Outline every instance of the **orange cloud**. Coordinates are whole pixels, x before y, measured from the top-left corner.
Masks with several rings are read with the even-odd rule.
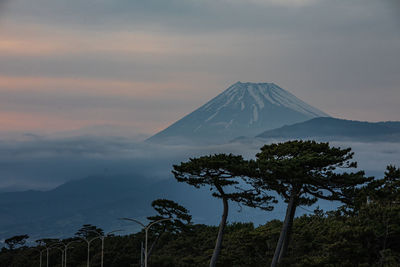
[[[90,125],[103,125],[108,123],[108,121],[102,120],[85,119],[81,119],[77,118],[73,119],[60,118],[56,116],[52,116],[51,114],[33,114],[13,112],[0,112],[0,131],[36,131],[41,132],[58,131],[75,130]]]
[[[104,52],[121,54],[134,53],[168,53],[174,46],[171,45],[171,40],[168,41],[166,37],[149,35],[144,33],[131,33],[127,32],[123,33],[111,33],[103,32],[99,33],[76,31],[65,29],[62,30],[44,26],[12,25],[1,31],[2,38],[0,41],[0,54],[7,55],[34,56],[69,54],[90,53]]]
[[[72,127],[80,127],[85,124],[78,125],[75,121],[73,126],[70,123],[66,124],[66,122],[53,117],[45,116],[39,116],[25,113],[5,112],[0,112],[0,131],[41,131],[45,129],[53,128],[57,129],[64,130],[68,129]]]
[[[105,125],[111,125],[129,130],[134,134],[146,132],[153,133],[158,129],[163,129],[158,122],[139,120],[141,121],[112,121],[109,119],[89,118],[85,117],[63,118],[49,114],[38,113],[34,114],[14,112],[0,112],[0,132],[24,132],[26,131],[40,133],[56,133],[66,131],[70,131],[79,130],[88,126]]]
[[[112,95],[127,96],[139,98],[167,97],[174,93],[185,92],[192,90],[194,86],[186,83],[162,81],[164,82],[142,82],[126,81],[110,80],[96,79],[47,77],[32,77],[0,76],[0,92],[13,91],[17,90],[22,92],[27,91],[32,91],[44,93],[62,91],[66,90],[71,93],[81,93],[101,95],[107,96]]]
[[[181,110],[167,110],[160,114],[153,112],[147,112],[154,110],[149,106],[148,111],[144,113],[134,107],[116,106],[110,109],[110,106],[88,106],[75,110],[71,110],[64,114],[58,110],[51,111],[54,106],[31,107],[27,110],[19,102],[7,104],[0,113],[0,131],[13,131],[54,132],[76,130],[87,126],[112,124],[134,128],[139,132],[153,133],[157,130],[164,128],[190,110],[185,111]],[[186,81],[180,82],[151,82],[147,83],[126,81],[91,79],[56,78],[46,77],[26,77],[0,76],[0,97],[2,92],[11,95],[15,93],[15,102],[23,93],[37,94],[50,101],[55,94],[62,96],[73,96],[96,97],[113,97],[144,101],[155,106],[160,99],[184,102],[201,92],[195,90],[194,85]]]
[[[32,56],[37,56],[49,54],[54,54],[61,51],[61,47],[50,43],[42,42],[36,42],[31,40],[17,39],[12,39],[6,37],[7,39],[0,40],[0,54],[9,55]]]
[[[11,24],[0,30],[0,57],[8,57],[12,60],[16,59],[23,63],[28,56],[33,63],[38,58],[59,58],[57,56],[77,58],[81,55],[89,54],[94,57],[107,55],[113,58],[134,62],[138,59],[142,60],[166,60],[161,64],[166,69],[162,80],[147,81],[121,80],[114,78],[98,78],[86,77],[84,72],[81,78],[54,76],[47,74],[40,76],[23,76],[16,71],[13,75],[0,74],[0,93],[7,93],[17,100],[26,93],[37,94],[44,99],[48,96],[66,96],[66,102],[69,96],[82,96],[88,98],[92,96],[111,97],[139,100],[147,100],[151,104],[158,105],[160,99],[171,100],[184,103],[193,102],[195,107],[203,103],[210,97],[215,95],[214,89],[220,86],[209,86],[221,77],[208,72],[186,70],[184,74],[175,72],[168,69],[168,62],[198,54],[214,55],[228,52],[228,48],[220,41],[230,35],[219,34],[208,39],[199,34],[189,35],[182,35],[159,32],[121,31],[117,32],[80,30],[76,29],[59,28],[43,25]],[[141,131],[152,132],[156,129],[161,129],[189,111],[182,108],[172,109],[161,114],[141,114],[141,110],[132,110],[125,107],[116,107],[111,110],[95,110],[100,107],[87,106],[85,110],[69,111],[67,116],[60,118],[53,114],[51,109],[44,106],[32,108],[37,114],[23,113],[23,104],[15,103],[9,103],[9,110],[3,109],[0,115],[0,130],[17,131],[67,130],[76,129],[90,125],[115,123],[120,125],[137,126]],[[100,120],[102,114],[107,114],[108,119]],[[173,114],[166,120],[168,112]],[[149,110],[154,109],[149,105]]]
[[[126,31],[88,31],[65,28],[55,28],[51,26],[37,25],[26,25],[12,24],[4,29],[0,29],[0,33],[2,37],[0,41],[0,55],[42,56],[47,55],[51,55],[97,53],[103,53],[115,55],[163,55],[167,56],[176,55],[211,54],[220,54],[230,49],[220,41],[233,36],[229,33],[206,37],[199,34],[191,35],[166,34],[162,32]],[[211,43],[209,37],[213,40]]]

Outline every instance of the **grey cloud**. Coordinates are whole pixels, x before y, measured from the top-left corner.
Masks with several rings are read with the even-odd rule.
[[[351,147],[355,154],[355,160],[359,162],[359,168],[367,171],[373,174],[378,174],[382,177],[386,166],[390,164],[395,166],[400,167],[400,143],[374,143],[340,142],[333,142],[332,144],[336,146],[347,147]]]
[[[204,146],[200,147],[187,145],[177,146],[164,146],[132,141],[128,138],[81,136],[66,138],[55,138],[33,136],[31,141],[0,142],[0,192],[12,189],[49,189],[68,181],[92,175],[130,175],[155,179],[164,179],[170,177],[172,165],[186,160],[190,157],[194,157],[216,153],[230,153],[242,155],[246,158],[253,158],[263,143],[257,142],[246,144],[234,143],[216,146]],[[333,146],[352,147],[355,154],[355,158],[359,163],[359,168],[366,170],[369,175],[382,176],[385,168],[388,164],[394,164],[400,167],[400,144],[339,142],[332,142]]]
[[[331,33],[338,29],[341,33],[348,31],[353,32],[352,26],[360,30],[388,26],[388,22],[396,17],[385,16],[390,6],[370,0],[340,1],[333,1],[321,0],[309,5],[292,7],[286,6],[262,5],[249,1],[196,1],[178,0],[164,1],[160,0],[138,1],[80,1],[76,0],[68,1],[56,1],[44,0],[32,2],[20,0],[9,7],[9,12],[14,13],[30,21],[55,22],[64,25],[84,26],[90,29],[121,28],[141,29],[150,27],[171,29],[172,31],[181,30],[189,32],[194,31],[212,31],[225,29],[260,30],[264,31],[268,29],[276,30],[289,29],[293,32],[303,32],[323,34],[327,32]]]
[[[2,192],[8,188],[14,188],[25,189],[29,188],[38,189],[47,189],[52,188],[65,182],[71,180],[83,178],[90,175],[100,175],[127,174],[137,176],[144,175],[150,179],[158,179],[168,177],[168,169],[170,165],[170,159],[166,155],[154,154],[147,150],[143,145],[137,144],[125,139],[109,138],[96,138],[74,137],[76,138],[60,139],[55,140],[47,139],[36,139],[32,141],[5,143],[0,143],[0,167],[0,187]],[[153,165],[155,160],[158,165]],[[150,169],[152,173],[148,173]]]
[[[6,11],[7,6],[8,2],[11,2],[8,0],[0,0],[0,15],[1,17],[2,13]]]
[[[67,138],[55,138],[35,135],[30,135],[26,141],[14,141],[0,142],[0,191],[12,190],[39,189],[46,190],[71,180],[83,178],[92,175],[130,175],[152,179],[164,179],[170,177],[172,165],[188,159],[189,157],[198,156],[214,153],[228,153],[241,154],[247,157],[252,157],[258,149],[258,144],[254,146],[245,146],[233,144],[199,147],[185,145],[181,146],[164,146],[132,141],[126,138],[109,137],[79,136]]]
[[[33,113],[43,113],[48,112],[61,113],[70,112],[69,114],[83,110],[92,109],[100,109],[105,113],[106,113],[113,109],[124,109],[133,111],[136,110],[141,110],[144,112],[154,107],[148,105],[153,105],[158,107],[157,113],[171,105],[176,104],[177,100],[173,99],[163,99],[163,100],[132,96],[122,96],[110,94],[111,95],[102,95],[90,90],[78,92],[68,92],[67,88],[66,90],[54,90],[54,92],[42,92],[38,91],[28,92],[9,91],[1,93],[1,98],[0,102],[3,108],[13,112],[22,111]]]

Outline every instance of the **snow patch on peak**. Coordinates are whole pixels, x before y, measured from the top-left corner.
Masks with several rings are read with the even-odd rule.
[[[271,97],[271,90],[265,90],[265,88],[260,86],[260,84],[258,87],[260,92],[265,99],[272,104],[277,105],[281,105]]]
[[[219,110],[217,110],[217,111],[205,120],[205,122],[207,122],[213,119],[219,112]]]
[[[251,125],[257,122],[259,118],[259,116],[258,109],[256,104],[253,104],[252,107],[252,117],[250,118],[249,125]]]
[[[232,118],[227,125],[225,127],[226,129],[230,127],[232,124],[234,120]]]
[[[251,85],[247,87],[247,90],[259,107],[260,109],[264,108],[264,102],[260,96],[259,94],[259,90],[256,91],[253,87],[252,85]]]
[[[198,109],[206,112],[207,116],[202,119],[203,123],[207,124],[211,123],[222,122],[226,123],[226,127],[230,129],[232,122],[221,117],[221,114],[227,114],[225,110],[229,110],[228,113],[235,112],[241,112],[243,116],[247,116],[250,120],[249,125],[264,123],[260,121],[260,113],[262,118],[264,118],[263,112],[267,107],[276,106],[274,107],[286,108],[297,112],[309,117],[323,117],[330,116],[323,112],[307,104],[289,92],[272,83],[248,83],[237,82],[231,86],[222,93]]]
[[[230,97],[233,100],[231,97],[235,96],[236,103],[242,100],[247,92],[258,106],[260,110],[264,108],[267,105],[271,104],[276,106],[280,106],[292,109],[306,115],[314,117],[324,117],[328,115],[321,111],[311,106],[299,99],[297,97],[281,88],[273,83],[251,83],[249,82],[243,83],[239,81],[228,88],[223,94]],[[243,110],[245,104],[251,104],[250,102],[241,104],[241,110]]]

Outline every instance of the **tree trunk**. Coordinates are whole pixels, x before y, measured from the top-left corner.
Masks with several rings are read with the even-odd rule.
[[[297,204],[295,200],[294,201],[292,208],[290,209],[289,220],[287,228],[287,232],[284,240],[282,245],[278,260],[278,265],[280,264],[283,257],[285,257],[290,239],[292,231],[293,222],[296,210]]]
[[[386,210],[384,214],[385,220],[385,230],[383,246],[382,250],[380,252],[381,259],[380,260],[380,266],[384,266],[385,260],[386,262],[385,256],[385,252],[387,244],[387,241],[389,233],[389,229],[390,213],[389,215],[386,207]],[[389,213],[391,210],[391,202],[389,205]]]
[[[290,198],[286,212],[285,218],[280,235],[274,254],[271,264],[271,267],[277,267],[280,254],[282,249],[289,230],[289,223],[291,215],[294,211],[292,210],[295,210],[295,197],[293,193],[292,193],[290,197]]]
[[[210,263],[209,267],[215,267],[218,259],[219,254],[220,254],[223,236],[228,214],[228,200],[224,195],[222,191],[223,209],[223,213],[221,221],[219,227],[218,235],[215,246],[214,250]]]
[[[157,235],[156,239],[155,239],[150,247],[149,251],[148,252],[147,258],[149,259],[157,242],[159,239],[162,233],[161,233]]]

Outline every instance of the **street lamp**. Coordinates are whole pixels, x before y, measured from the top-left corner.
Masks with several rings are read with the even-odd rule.
[[[46,267],[49,267],[49,251],[50,247],[46,247]]]
[[[47,249],[42,249],[42,250],[34,248],[33,249],[33,250],[38,251],[40,254],[40,267],[42,267],[42,258],[43,252]]]
[[[79,242],[76,240],[74,240],[70,242],[66,244],[65,244],[61,242],[59,244],[63,245],[64,247],[64,267],[67,267],[67,251],[69,247],[72,243]]]
[[[91,232],[92,232],[98,235],[97,236],[96,238],[99,238],[101,241],[101,267],[103,267],[104,261],[104,241],[105,237],[109,236],[111,234],[117,232],[122,231],[124,230],[114,230],[104,235],[102,235],[96,231],[92,230],[88,231]]]
[[[40,239],[35,241],[38,242],[39,242],[39,246],[43,246],[45,248],[43,250],[35,249],[36,250],[40,252],[40,267],[42,266],[42,256],[44,251],[46,251],[46,267],[49,267],[49,250],[54,247],[55,244],[60,242],[57,240],[59,239],[52,239],[46,238],[48,239]],[[51,244],[46,244],[49,243]],[[43,242],[43,245],[42,244]]]
[[[87,247],[87,267],[90,267],[90,246],[91,242],[95,240],[96,239],[101,238],[98,236],[96,237],[95,237],[91,239],[90,240],[82,237],[78,237],[83,240],[87,243],[88,246]]]
[[[174,218],[167,218],[158,220],[148,224],[147,226],[145,225],[141,222],[137,220],[130,218],[119,218],[122,220],[126,220],[134,222],[142,226],[145,231],[145,247],[144,251],[145,257],[144,261],[145,263],[145,267],[149,266],[147,265],[148,257],[147,259],[148,253],[148,231],[151,227],[153,225],[160,222],[168,220],[172,220]]]
[[[57,244],[52,246],[51,246],[47,248],[46,247],[47,253],[47,267],[48,267],[48,261],[49,263],[48,258],[49,254],[48,251],[53,248],[55,248],[61,251],[61,266],[64,266],[64,250],[57,246]]]

